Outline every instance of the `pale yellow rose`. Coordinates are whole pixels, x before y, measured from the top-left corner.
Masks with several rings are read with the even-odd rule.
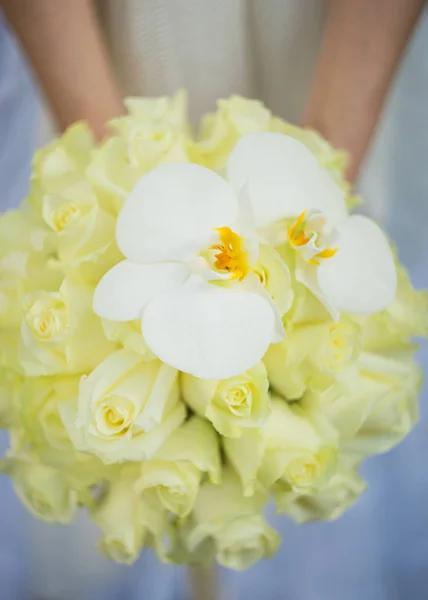
[[[39,210],[45,194],[56,194],[79,181],[83,178],[85,169],[89,161],[91,153],[95,147],[92,134],[85,123],[76,123],[66,130],[62,136],[37,152],[34,157],[31,181],[31,192],[28,200],[29,205]]]
[[[47,257],[52,248],[46,247],[46,233],[43,228],[32,216],[29,212],[22,209],[8,212],[0,216],[0,328],[12,328],[19,325],[21,317],[20,300],[26,292],[36,289],[40,286],[48,291],[56,289],[61,281],[61,275],[47,265]]]
[[[205,115],[202,120],[200,134],[195,150],[195,161],[217,171],[223,171],[230,153],[239,138],[244,134],[259,131],[268,131],[270,126],[271,112],[260,102],[233,95],[231,98],[217,101],[217,112]]]
[[[125,99],[124,103],[131,117],[143,122],[155,122],[164,121],[174,126],[177,130],[188,131],[189,126],[187,122],[187,106],[188,102],[186,90],[179,90],[171,97],[165,96],[154,98],[129,97]],[[124,118],[113,121],[114,124]]]
[[[13,457],[5,461],[2,468],[10,474],[15,492],[27,509],[35,516],[47,522],[68,523],[73,519],[77,506],[78,495],[70,486],[63,470],[54,468],[32,459],[17,457]]]
[[[19,403],[19,398],[23,382],[22,378],[10,369],[8,368],[0,367],[0,428],[7,428],[16,422],[19,415],[18,411]]]
[[[324,486],[335,472],[338,456],[337,435],[334,429],[324,417],[315,411],[306,411],[297,403],[290,404],[275,396],[272,401],[272,413],[267,422],[262,428],[247,431],[239,438],[224,439],[223,444],[226,456],[240,477],[244,496],[250,496],[260,489],[272,488],[275,493],[285,489],[289,492],[310,494]]]
[[[20,390],[19,399],[19,413],[20,421],[26,441],[30,443],[45,464],[53,466],[68,466],[77,459],[76,452],[62,421],[59,411],[60,403],[65,400],[77,398],[79,381],[80,377],[37,377],[26,379]]]
[[[128,350],[120,350],[101,362],[89,376],[81,379],[77,404],[71,401],[62,403],[60,407],[61,417],[74,444],[78,450],[94,454],[106,463],[143,460],[152,457],[170,435],[181,423],[185,417],[185,408],[179,400],[179,393],[176,370],[156,360],[145,364],[139,355]]]
[[[120,476],[109,484],[108,489],[102,498],[100,503],[91,513],[92,520],[101,528],[103,535],[100,541],[100,549],[110,559],[120,563],[130,564],[134,563],[143,548],[150,545],[161,546],[160,538],[166,532],[168,527],[167,514],[151,494],[141,494],[135,490],[134,478],[125,476]]]
[[[271,488],[275,491],[291,488],[295,492],[303,492],[310,493],[323,487],[336,471],[338,454],[338,441],[336,433],[327,420],[320,415],[307,412],[300,407],[298,403],[290,404],[283,400],[275,397],[272,401],[272,413],[263,431],[265,440],[265,450],[259,473],[259,478],[265,486]]]
[[[48,256],[51,250],[46,243],[46,233],[34,217],[26,210],[15,210],[0,216],[0,365],[7,366],[22,374],[22,369],[18,359],[18,348],[22,313],[21,306],[21,299],[30,291],[40,287],[48,291],[58,289],[62,279],[61,274],[49,267]]]
[[[202,485],[192,514],[190,531],[186,538],[187,548],[190,554],[202,561],[207,560],[214,555],[219,564],[232,569],[243,570],[260,560],[273,556],[279,546],[280,538],[276,531],[268,526],[262,515],[262,511],[268,497],[261,493],[246,498],[242,494],[241,484],[237,476],[231,468],[224,468],[221,485],[214,485],[208,482]]]
[[[115,322],[102,319],[102,323],[103,329],[106,336],[109,340],[129,350],[131,350],[141,355],[142,359],[147,363],[156,358],[152,351],[149,348],[142,334],[141,319],[127,322]]]
[[[210,420],[216,429],[221,435],[231,437],[239,437],[246,428],[260,427],[266,420],[270,412],[270,401],[268,393],[268,382],[265,368],[261,362],[253,368],[239,376],[224,380],[204,380],[185,373],[181,373],[181,386],[183,397],[192,410]]]
[[[412,347],[411,337],[428,337],[428,291],[424,290],[419,291],[414,289],[405,268],[397,264],[398,285],[395,301],[388,309],[377,314],[365,317],[354,317],[360,324],[362,331],[364,348],[371,352],[378,352],[396,350],[401,350]]]
[[[339,433],[343,450],[363,455],[385,452],[402,440],[410,431],[418,420],[418,397],[422,381],[421,371],[416,362],[409,356],[394,357],[364,353],[360,354],[356,367],[345,372],[346,376],[325,392],[307,399],[329,419]]]
[[[100,207],[97,198],[88,182],[82,180],[55,194],[45,194],[42,201],[42,213],[44,221],[51,231],[49,239],[56,252],[56,258],[51,260],[52,267],[73,273],[76,278],[91,281],[96,283],[107,270],[121,259],[121,255],[115,243],[115,218]]]
[[[266,367],[270,383],[274,390],[290,400],[300,399],[308,389],[325,389],[334,382],[337,372],[342,370],[354,361],[360,352],[360,331],[358,325],[345,315],[341,319],[338,323],[326,322],[313,324],[309,323],[299,325],[291,328],[282,342],[271,345],[263,360]]]
[[[103,331],[100,319],[93,313],[92,306],[93,287],[65,279],[58,292],[35,291],[28,294],[22,299],[23,315],[19,352],[19,356],[22,367],[27,375],[31,376],[82,373],[89,371],[97,365],[117,347],[107,339]]]
[[[259,474],[266,448],[266,440],[265,436],[266,426],[259,428],[245,430],[239,438],[222,438],[222,443],[226,457],[239,476],[242,484],[242,492],[244,496],[251,496],[258,490],[263,490],[265,486],[262,485],[259,479]]]
[[[141,472],[136,485],[138,490],[154,489],[161,505],[167,510],[181,517],[187,516],[192,509],[198,492],[200,483],[206,472],[213,483],[218,483],[220,478],[220,459],[217,436],[214,430],[209,423],[197,417],[191,417],[191,419],[175,430],[158,451],[153,459],[145,461],[141,464]]]
[[[313,493],[307,494],[303,493],[301,494],[285,490],[280,491],[275,495],[275,499],[279,513],[284,513],[291,517],[294,521],[300,524],[315,521],[331,521],[340,517],[360,496],[364,491],[367,485],[365,481],[360,477],[356,471],[337,471],[324,487]]]
[[[117,214],[129,193],[142,175],[162,164],[170,162],[187,162],[189,158],[188,147],[190,143],[184,116],[185,110],[185,95],[180,91],[174,98],[144,99],[130,98],[124,102],[130,112],[128,116],[113,120],[110,124],[114,135],[101,146],[94,155],[87,169],[87,177],[99,194],[102,205],[108,207],[113,213]]]

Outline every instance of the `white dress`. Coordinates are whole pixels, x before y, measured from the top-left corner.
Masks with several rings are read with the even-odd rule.
[[[298,120],[313,68],[321,33],[325,4],[323,0],[101,0],[99,4],[111,51],[123,89],[126,94],[155,95],[171,94],[182,86],[189,91],[191,114],[194,121],[203,113],[214,109],[216,100],[237,93],[262,100],[276,113],[290,120]]]

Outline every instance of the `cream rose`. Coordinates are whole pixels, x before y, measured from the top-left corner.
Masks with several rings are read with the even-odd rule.
[[[267,370],[269,380],[274,390],[290,400],[295,400],[301,398],[307,389],[327,389],[335,380],[336,374],[357,359],[361,347],[359,326],[350,319],[344,315],[338,323],[327,322],[302,324],[291,328],[284,341],[277,344],[271,345],[263,360]]]
[[[76,452],[60,416],[59,409],[60,403],[68,399],[76,400],[78,391],[79,377],[53,377],[49,378],[43,377],[27,378],[21,388],[19,398],[19,414],[24,436],[36,451],[41,459],[48,465],[54,466],[69,465],[76,460]]]
[[[346,372],[346,376],[339,380],[328,390],[314,399],[323,413],[331,422],[340,434],[342,448],[363,455],[385,452],[395,445],[407,435],[418,420],[418,397],[422,381],[422,376],[419,366],[415,363],[410,355],[397,357],[362,353],[355,367]]]
[[[156,360],[145,364],[139,355],[127,350],[120,350],[101,362],[89,376],[81,379],[77,404],[71,401],[62,403],[60,409],[62,419],[73,442],[78,450],[95,454],[106,463],[143,460],[152,457],[171,433],[181,424],[185,417],[185,408],[179,400],[179,394],[176,370]]]
[[[275,495],[275,499],[279,512],[288,514],[295,522],[300,524],[312,521],[330,521],[339,518],[359,497],[364,491],[366,487],[366,482],[362,480],[356,471],[348,471],[342,470],[335,473],[327,484],[315,493],[307,494],[297,494],[291,491],[281,490]]]
[[[166,512],[156,502],[154,496],[149,494],[143,495],[135,491],[133,477],[120,476],[109,484],[107,492],[103,497],[98,507],[91,512],[91,518],[101,529],[103,533],[100,543],[101,551],[109,558],[119,563],[130,564],[135,562],[143,548],[153,544],[157,546],[161,544],[160,538],[166,532],[168,525]]]
[[[217,436],[214,430],[209,423],[197,417],[192,418],[174,431],[158,451],[153,459],[145,461],[141,464],[141,472],[136,485],[138,490],[154,489],[161,505],[167,510],[181,517],[187,516],[192,509],[199,489],[199,485],[206,472],[214,483],[219,483],[221,466]]]
[[[170,162],[188,162],[188,147],[190,143],[185,116],[186,110],[186,98],[184,92],[179,92],[171,99],[164,98],[150,99],[128,98],[125,102],[129,115],[113,120],[110,125],[115,135],[100,147],[88,166],[87,176],[97,193],[102,196],[106,206],[114,213],[118,213],[125,199],[142,175],[162,164]]]
[[[77,506],[77,493],[69,486],[66,475],[63,470],[54,468],[37,461],[25,458],[16,457],[8,459],[3,467],[10,473],[14,489],[20,500],[33,515],[47,522],[68,523],[73,519]]]
[[[219,171],[224,170],[230,153],[240,136],[253,132],[270,130],[271,113],[262,103],[237,96],[233,96],[229,99],[219,100],[216,113],[208,114],[203,117],[199,139],[195,151],[197,161],[211,169]]]
[[[229,568],[240,570],[244,570],[259,560],[273,556],[279,544],[279,534],[267,525],[261,513],[263,507],[267,500],[265,494],[258,494],[248,498],[243,497],[240,481],[232,469],[226,468],[223,473],[222,482],[220,486],[207,483],[203,484],[197,499],[192,517],[192,526],[187,537],[187,549],[200,560],[208,559],[213,552],[218,563]]]
[[[116,349],[115,345],[105,337],[100,320],[92,311],[92,301],[93,289],[89,286],[65,279],[58,292],[35,291],[27,294],[22,301],[23,315],[19,353],[20,362],[26,374],[32,376],[81,373],[89,371],[102,361],[106,356]]]
[[[187,374],[181,373],[181,387],[184,399],[195,412],[209,419],[220,434],[229,437],[239,437],[243,429],[259,427],[264,423],[270,412],[270,402],[268,392],[268,382],[265,368],[261,362],[253,368],[240,376],[218,381],[200,379]]]
[[[325,419],[319,416],[315,417],[297,404],[289,404],[280,398],[273,398],[272,403],[272,413],[263,431],[265,442],[265,450],[259,474],[260,479],[266,487],[276,490],[286,487],[296,492],[311,492],[320,488],[330,479],[336,470],[338,453],[336,432]]]

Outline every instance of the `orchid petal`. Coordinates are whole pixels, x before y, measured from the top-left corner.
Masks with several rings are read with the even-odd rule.
[[[280,219],[295,217],[305,210],[316,209],[322,211],[333,225],[343,220],[347,214],[343,192],[330,176],[318,163],[314,155],[299,141],[283,134],[268,132],[258,132],[245,135],[238,142],[230,155],[227,167],[227,177],[238,192],[247,183],[258,227],[264,227]]]
[[[327,260],[322,261],[317,271],[317,278],[320,291],[338,308],[342,311],[359,314],[372,314],[388,308],[395,298],[397,281],[396,270],[392,253],[386,237],[378,226],[369,218],[359,215],[355,215],[346,220],[338,229],[339,237],[339,250],[335,255]]]
[[[193,277],[181,288],[154,298],[144,311],[142,323],[143,334],[149,347],[160,359],[182,371],[203,379],[226,379],[240,374],[253,367],[263,357],[274,335],[275,317],[269,303],[258,294],[247,291],[240,287],[232,288],[209,284]]]
[[[155,295],[174,288],[184,283],[189,274],[188,270],[183,264],[176,263],[140,264],[125,260],[115,266],[105,274],[96,288],[93,301],[94,312],[99,316],[106,319],[119,322],[130,321],[141,317],[145,306]]]
[[[141,178],[127,199],[118,217],[116,235],[118,246],[127,258],[138,262],[179,261],[187,260],[209,245],[214,230],[220,227],[229,226],[235,218],[238,210],[236,196],[231,186],[215,173],[199,165],[186,163],[168,163],[157,168]]]

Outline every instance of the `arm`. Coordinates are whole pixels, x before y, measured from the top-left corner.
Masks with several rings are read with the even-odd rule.
[[[331,0],[318,62],[303,124],[318,130],[334,145],[349,150],[351,157],[348,175],[351,180],[356,177],[377,122],[394,73],[412,31],[423,8],[424,0]]]
[[[104,124],[110,119],[121,114],[123,110],[122,100],[119,88],[114,78],[98,27],[90,0],[0,0],[1,5],[9,22],[16,32],[36,73],[61,130],[77,120],[84,119],[88,121],[98,138],[104,137]]]

